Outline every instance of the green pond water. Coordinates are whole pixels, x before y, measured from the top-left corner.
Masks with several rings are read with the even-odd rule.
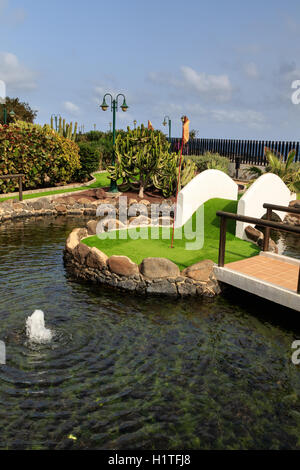
[[[5,341],[7,350],[7,364],[0,366],[0,449],[214,449],[300,449],[300,367],[291,362],[291,343],[300,337],[299,314],[235,290],[228,290],[225,295],[211,300],[171,300],[160,298],[131,296],[108,289],[75,282],[68,278],[63,265],[63,249],[67,235],[75,227],[84,226],[84,219],[62,217],[33,219],[2,224],[0,228],[0,340]],[[36,308],[45,311],[46,326],[56,333],[50,345],[32,346],[26,339],[24,329],[26,319]],[[299,256],[299,240],[290,237],[284,240],[288,254]]]

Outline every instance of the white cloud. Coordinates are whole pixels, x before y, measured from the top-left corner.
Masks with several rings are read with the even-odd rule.
[[[250,127],[260,127],[265,124],[265,119],[264,115],[260,112],[252,110],[233,110],[216,109],[208,112],[214,120],[221,122],[230,122],[238,124],[242,124],[246,125]]]
[[[248,78],[255,79],[259,78],[259,72],[257,66],[254,62],[250,62],[250,63],[245,64],[243,68],[245,74]]]
[[[149,80],[157,84],[163,84],[169,87],[174,87],[181,88],[186,91],[190,91],[207,100],[214,101],[227,101],[231,99],[233,89],[228,75],[224,74],[220,75],[208,74],[204,72],[198,72],[188,66],[182,66],[180,69],[182,75],[180,79],[169,75],[153,72],[149,74]]]
[[[9,92],[10,89],[25,90],[30,90],[36,88],[36,74],[31,70],[20,63],[19,60],[15,54],[8,52],[0,52],[0,80],[3,80],[6,84]]]
[[[63,104],[64,110],[70,114],[71,115],[77,116],[80,110],[80,108],[75,104],[70,101],[65,101]]]
[[[201,93],[213,92],[222,93],[231,93],[232,89],[228,75],[210,75],[203,72],[198,73],[190,67],[186,66],[182,66],[181,69],[185,83],[189,85],[197,91]]]

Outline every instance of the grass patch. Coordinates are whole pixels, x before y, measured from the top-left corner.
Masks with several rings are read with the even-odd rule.
[[[52,195],[68,193],[85,190],[97,188],[106,187],[110,185],[110,180],[108,177],[108,172],[103,173],[98,173],[94,175],[96,181],[88,186],[84,186],[73,188],[58,190],[53,189],[53,190],[42,191],[38,193],[30,194],[23,194],[23,200]],[[19,198],[18,196],[10,197],[2,197],[0,194],[0,202],[11,199],[15,199],[18,200]]]
[[[129,229],[123,232],[135,232],[139,231],[141,238],[134,240],[129,237],[126,239],[119,239],[121,232],[115,231],[115,239],[100,239],[96,236],[89,237],[82,242],[91,247],[95,246],[109,256],[114,255],[126,255],[138,264],[146,257],[166,257],[176,264],[182,269],[204,259],[210,259],[215,262],[218,262],[219,237],[219,227],[220,221],[216,214],[218,210],[236,213],[237,207],[237,202],[220,199],[213,199],[206,202],[204,206],[204,244],[202,249],[194,250],[188,250],[184,247],[189,240],[183,239],[174,241],[174,248],[170,249],[170,244],[172,229],[159,227],[159,239],[151,239],[150,236],[151,227],[142,227],[138,229]],[[228,219],[227,228],[226,255],[225,261],[226,263],[242,259],[256,255],[259,251],[258,246],[235,237],[235,221]],[[196,213],[192,216],[194,229],[196,226]],[[162,234],[168,233],[168,239],[163,239]]]

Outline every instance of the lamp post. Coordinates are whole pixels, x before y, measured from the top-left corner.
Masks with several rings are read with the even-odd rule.
[[[113,153],[112,164],[114,167],[115,163],[115,142],[116,128],[115,130],[116,124],[116,113],[118,110],[118,99],[121,95],[123,98],[123,103],[121,106],[122,111],[125,112],[127,111],[128,107],[126,103],[126,99],[124,95],[122,94],[118,94],[114,99],[110,93],[106,93],[103,98],[103,101],[100,107],[101,107],[103,111],[108,111],[106,110],[110,107],[109,106],[106,102],[105,98],[109,95],[111,102],[111,110],[113,113]],[[110,188],[110,192],[116,193],[118,190],[116,181],[112,180],[111,181]]]
[[[9,115],[13,120],[15,117],[15,113],[12,109],[9,113],[7,113],[7,109],[6,108],[4,104],[3,113],[3,119],[4,125],[7,125],[7,114],[10,114]]]
[[[164,119],[163,124],[165,127],[168,123],[169,127],[169,143],[171,143],[171,118],[170,120],[169,116],[165,116]]]

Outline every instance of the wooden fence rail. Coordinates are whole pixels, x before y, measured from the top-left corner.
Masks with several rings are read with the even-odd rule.
[[[215,214],[221,218],[220,225],[219,251],[218,266],[220,267],[224,267],[225,261],[226,232],[227,223],[227,219],[230,219],[238,221],[247,222],[251,224],[263,226],[263,227],[280,231],[283,231],[300,235],[300,227],[282,223],[275,222],[270,220],[265,220],[242,215],[230,213],[222,211],[219,211]],[[270,204],[264,204],[264,207],[270,210],[276,207],[281,207],[281,211],[283,206],[274,206]],[[298,294],[300,294],[300,267],[299,269],[297,291]],[[298,211],[298,209],[292,208],[288,208],[289,212],[293,212]],[[269,237],[269,231],[263,236]],[[264,244],[265,249],[267,244]]]
[[[23,199],[22,181],[22,180],[25,175],[23,174],[11,174],[7,175],[2,175],[1,174],[0,179],[15,179],[17,178],[19,182],[19,201],[22,201]]]
[[[300,161],[300,143],[295,141],[287,142],[288,141],[244,140],[218,139],[192,139],[183,147],[183,155],[202,155],[206,152],[218,153],[222,156],[228,157],[231,161],[235,162],[238,158],[241,164],[258,165],[266,165],[267,161],[265,157],[265,147],[269,148],[273,151],[282,154],[285,161],[288,154],[292,149],[296,150],[295,162]],[[180,149],[181,142],[181,138],[171,138],[171,150],[175,152]]]

